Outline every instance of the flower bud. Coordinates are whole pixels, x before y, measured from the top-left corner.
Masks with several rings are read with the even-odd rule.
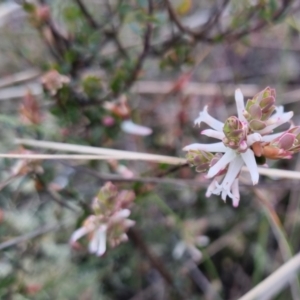
[[[214,159],[214,155],[212,153],[200,150],[190,150],[186,155],[187,160],[190,165],[196,167],[196,171],[199,172],[206,172],[210,168],[212,160]]]
[[[225,133],[225,138],[223,139],[223,143],[228,147],[232,149],[237,150],[240,152],[245,152],[247,149],[247,145],[246,141],[247,135],[247,126],[235,116],[230,116],[225,122],[223,129],[224,135]]]

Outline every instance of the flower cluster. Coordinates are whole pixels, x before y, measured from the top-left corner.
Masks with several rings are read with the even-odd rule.
[[[200,144],[196,143],[187,146],[182,150],[187,151],[187,160],[191,165],[196,167],[196,171],[201,172],[207,172],[206,178],[214,178],[206,191],[207,198],[213,194],[220,195],[225,202],[227,195],[232,199],[234,207],[238,206],[240,198],[238,179],[240,171],[243,165],[246,165],[250,173],[253,185],[257,184],[259,177],[257,162],[265,163],[266,158],[273,159],[278,159],[291,158],[293,154],[300,151],[300,127],[291,125],[289,129],[285,132],[273,133],[274,129],[287,122],[292,118],[294,112],[284,112],[283,107],[277,107],[274,105],[276,96],[275,90],[267,87],[244,104],[244,98],[242,93],[239,88],[235,92],[235,98],[237,109],[237,116],[231,116],[223,123],[209,115],[207,105],[195,121],[195,125],[199,125],[203,122],[213,128],[202,131],[203,135],[215,138],[220,140],[220,142],[211,144]]]
[[[87,234],[89,242],[88,248],[90,253],[96,254],[97,256],[101,256],[105,253],[107,240],[111,247],[117,247],[119,244],[128,241],[127,230],[136,223],[128,218],[131,212],[128,208],[134,200],[135,196],[134,192],[126,190],[122,190],[119,192],[116,187],[111,182],[107,182],[100,190],[97,196],[93,199],[92,206],[93,214],[87,217],[84,221],[82,226],[73,233],[70,239],[70,243],[73,248],[77,248],[81,245],[77,241]]]

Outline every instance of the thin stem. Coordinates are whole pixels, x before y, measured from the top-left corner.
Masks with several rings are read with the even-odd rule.
[[[98,23],[97,23],[89,12],[86,7],[82,2],[81,0],[74,0],[80,9],[82,13],[86,19],[91,28],[96,29],[100,28],[99,27]]]
[[[20,236],[9,240],[0,244],[0,250],[4,250],[4,249],[12,247],[23,242],[25,242],[33,239],[41,235],[54,231],[58,231],[64,224],[60,223],[58,224],[53,225],[49,225],[42,227],[41,227],[33,231]]]
[[[152,33],[152,25],[149,21],[146,25],[146,29],[143,40],[143,49],[138,58],[129,78],[127,79],[125,83],[126,89],[129,89],[138,77],[140,71],[147,56],[150,49],[150,45]],[[148,17],[151,17],[153,12],[153,5],[152,0],[148,0]]]

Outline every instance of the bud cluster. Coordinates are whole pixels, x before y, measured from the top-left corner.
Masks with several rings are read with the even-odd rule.
[[[246,104],[244,113],[243,114],[248,121],[248,125],[251,130],[255,132],[264,129],[268,125],[268,121],[271,115],[275,109],[275,101],[276,93],[274,89],[267,87],[252,98],[254,99],[249,99]]]
[[[212,194],[220,195],[225,202],[227,196],[231,197],[234,206],[238,206],[240,198],[238,182],[239,174],[243,165],[246,165],[250,173],[251,178],[254,186],[258,181],[259,177],[257,162],[259,161],[264,162],[266,158],[273,159],[286,159],[291,158],[293,154],[300,151],[300,127],[290,127],[286,132],[273,133],[274,129],[287,122],[292,118],[293,112],[284,112],[282,107],[275,107],[275,100],[276,94],[274,89],[268,87],[247,101],[245,106],[243,94],[238,88],[235,93],[238,116],[231,116],[223,123],[217,120],[208,114],[206,106],[195,121],[195,125],[199,125],[203,122],[213,128],[202,131],[202,134],[220,140],[220,142],[211,144],[200,144],[196,143],[187,146],[182,150],[187,151],[186,159],[191,165],[196,167],[196,171],[201,172],[207,172],[206,178],[214,178],[207,190],[206,195],[208,197]]]

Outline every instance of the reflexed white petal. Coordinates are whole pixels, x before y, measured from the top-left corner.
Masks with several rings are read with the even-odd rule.
[[[247,145],[250,146],[254,143],[262,140],[262,136],[258,133],[254,133],[247,136]]]
[[[112,217],[113,221],[117,222],[123,219],[126,219],[128,216],[129,218],[129,216],[131,212],[129,209],[123,209],[119,211],[115,213],[114,213]]]
[[[267,126],[265,128],[259,131],[258,132],[263,135],[264,134],[271,133],[273,130],[274,129],[287,122],[293,117],[293,113],[292,111],[290,112],[284,113],[281,115],[280,115],[277,117],[272,116],[267,122],[268,123],[272,124]]]
[[[101,225],[94,233],[94,234],[89,244],[89,251],[90,253],[94,253],[98,256],[102,256],[105,253],[106,249],[106,236],[107,226],[105,225]]]
[[[199,125],[200,126],[202,122],[206,123],[208,125],[212,128],[218,131],[222,131],[223,129],[224,124],[216,119],[209,115],[207,111],[208,110],[208,106],[205,106],[202,112],[199,113],[199,116],[194,122],[195,125]]]
[[[239,189],[239,185],[238,178],[236,178],[233,183],[231,188],[233,197],[232,198],[233,206],[236,207],[239,205],[240,196]]]
[[[133,121],[131,120],[126,120],[121,123],[121,129],[125,132],[131,134],[137,135],[144,136],[150,135],[152,133],[152,129],[144,126],[133,123]]]
[[[244,164],[244,162],[241,156],[236,156],[236,158],[231,162],[230,163],[228,169],[221,186],[222,186],[222,190],[226,190],[230,191],[233,183],[239,173],[241,169]]]
[[[247,122],[246,118],[244,117],[243,113],[245,109],[244,101],[244,97],[240,89],[236,89],[235,94],[235,98],[237,109],[238,117],[240,121]]]
[[[244,153],[239,154],[241,155],[250,173],[253,184],[254,185],[258,183],[259,177],[258,169],[254,154],[252,150],[250,149],[249,149]]]
[[[235,151],[229,148],[228,147],[225,153],[216,164],[211,167],[208,172],[207,177],[207,178],[211,178],[215,176],[216,175],[227,166],[227,164],[231,162],[236,156],[237,155]]]
[[[72,236],[71,234],[70,242],[71,244],[75,242],[88,233],[89,233],[89,231],[86,227],[82,227],[73,232]]]
[[[228,147],[227,147],[222,143],[224,142],[218,142],[220,143],[205,144],[195,143],[187,146],[183,148],[183,151],[198,150],[200,150],[210,152],[222,152],[222,153],[227,151]]]
[[[94,233],[90,241],[88,246],[89,250],[89,252],[93,254],[97,252],[98,240],[98,238],[96,234]]]
[[[225,137],[225,133],[224,135],[223,131],[218,131],[210,129],[206,129],[201,132],[201,134],[214,138],[221,140]]]

